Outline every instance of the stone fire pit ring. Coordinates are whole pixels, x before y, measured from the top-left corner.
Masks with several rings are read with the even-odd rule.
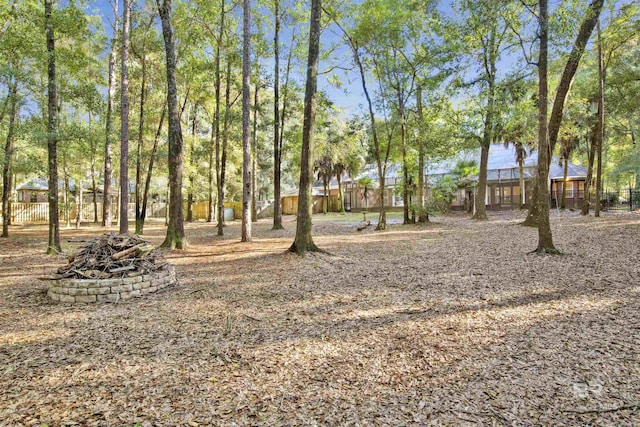
[[[142,296],[163,289],[172,284],[176,283],[176,276],[173,266],[168,265],[155,272],[120,278],[91,279],[61,278],[50,282],[47,295],[54,301],[64,303],[116,302]]]

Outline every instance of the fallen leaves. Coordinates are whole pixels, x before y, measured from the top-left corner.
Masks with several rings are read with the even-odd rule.
[[[600,220],[565,214],[552,218],[555,243],[568,254],[557,257],[526,255],[536,244],[536,231],[517,226],[521,213],[494,213],[488,222],[474,222],[461,215],[437,216],[435,224],[411,226],[392,225],[387,232],[355,231],[361,216],[341,217],[336,224],[320,215],[314,217],[316,244],[332,253],[298,257],[284,252],[292,241],[294,225],[288,217],[285,231],[272,232],[267,220],[254,226],[254,243],[238,244],[239,226],[231,222],[220,239],[211,224],[187,224],[190,249],[169,254],[182,285],[140,300],[117,304],[67,307],[49,304],[33,277],[60,261],[44,256],[46,228],[20,228],[3,244],[0,268],[0,377],[0,425],[62,425],[73,422],[83,425],[400,425],[637,425],[640,421],[637,403],[640,396],[640,306],[636,264],[640,223],[637,214],[605,214]],[[68,236],[85,239],[101,229],[63,230]],[[163,227],[157,223],[146,238],[155,243],[162,241]]]

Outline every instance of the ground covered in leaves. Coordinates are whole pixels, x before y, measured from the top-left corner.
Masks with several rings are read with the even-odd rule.
[[[392,225],[385,232],[355,231],[362,215],[314,217],[315,242],[331,254],[312,254],[302,258],[286,253],[296,227],[293,217],[285,218],[285,231],[271,231],[268,219],[253,225],[254,243],[239,243],[239,224],[228,224],[225,238],[217,237],[214,224],[188,224],[189,249],[168,254],[181,283],[156,294],[115,304],[66,305],[49,302],[45,295],[47,283],[36,280],[64,263],[64,257],[45,257],[46,231],[45,227],[14,227],[10,238],[0,240],[0,425],[172,426],[177,425],[395,425],[640,425],[640,213],[605,213],[602,218],[580,217],[576,212],[552,213],[554,239],[564,256],[527,254],[537,245],[537,230],[516,225],[524,213],[492,213],[488,222],[475,222],[462,214],[439,216],[429,225]],[[77,245],[65,241],[104,232],[97,227],[63,231],[64,249],[71,252]],[[150,224],[146,237],[155,244],[162,243],[163,224]]]

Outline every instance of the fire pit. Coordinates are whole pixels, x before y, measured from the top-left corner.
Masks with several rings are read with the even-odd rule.
[[[118,235],[113,233],[100,236],[84,242],[77,254],[71,257],[67,265],[58,269],[55,274],[45,278],[50,281],[48,296],[55,301],[69,303],[114,302],[140,296],[160,290],[176,282],[175,272],[172,266],[165,262],[161,253],[157,251],[145,240],[135,235]]]

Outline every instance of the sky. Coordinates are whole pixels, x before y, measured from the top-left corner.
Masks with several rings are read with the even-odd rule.
[[[336,62],[351,67],[351,52],[346,45],[334,50],[334,61],[320,61],[319,68],[318,90],[323,92],[347,115],[357,113],[365,100],[361,87],[359,77],[355,72],[345,73],[338,71],[334,74],[338,74],[343,84],[339,89],[327,81],[330,74],[322,74]],[[112,26],[113,17],[112,6],[108,0],[93,0],[88,3],[89,10],[100,15],[105,31],[110,38],[112,34]],[[326,47],[336,44],[341,37],[336,28],[331,27],[324,30],[321,37],[321,43]],[[283,25],[280,34],[281,45],[287,48],[291,38],[291,29]],[[286,51],[281,47],[281,69],[280,73],[283,78],[286,64]],[[269,74],[273,75],[273,58],[266,58],[263,64]],[[123,0],[118,0],[119,14],[122,14]],[[273,32],[271,31],[266,35],[272,44]],[[298,72],[297,79],[303,81],[305,76],[301,76]],[[304,64],[300,67],[301,71],[305,68]],[[299,27],[298,32],[302,31]]]
[[[334,72],[343,84],[340,88],[336,87],[328,81],[330,74],[323,74],[323,71],[337,64],[347,67],[352,67],[352,53],[346,44],[341,42],[342,35],[336,25],[331,25],[322,32],[321,41],[324,49],[337,44],[341,44],[332,54],[332,60],[321,60],[319,66],[319,73],[318,90],[324,92],[346,116],[357,114],[363,111],[366,100],[362,91],[360,77],[356,70],[345,72],[338,70]],[[112,7],[109,0],[89,0],[88,9],[97,11],[101,16],[107,35],[111,36]],[[499,64],[499,75],[517,68],[523,52],[516,48],[513,52],[505,52]],[[281,44],[286,48],[290,42],[291,34],[291,28],[283,25],[280,36]],[[448,2],[444,1],[440,4],[439,10],[442,14],[451,18],[454,13]],[[263,65],[268,74],[273,74],[273,58],[264,58]],[[306,58],[297,70],[296,75],[297,80],[303,83],[305,76],[303,75],[306,63]],[[281,76],[283,76],[286,63],[286,49],[281,49]],[[476,74],[476,67],[472,66],[466,72],[465,80],[473,80]],[[272,45],[273,38],[272,29],[268,28],[266,36]],[[263,9],[267,20],[272,20],[269,10]],[[118,0],[119,8],[121,14],[124,0]],[[551,9],[557,7],[557,2],[551,0]],[[241,13],[241,8],[236,8],[236,13]],[[617,3],[627,3],[629,0],[623,0]],[[298,32],[307,30],[299,28]],[[530,69],[534,74],[536,69]]]

